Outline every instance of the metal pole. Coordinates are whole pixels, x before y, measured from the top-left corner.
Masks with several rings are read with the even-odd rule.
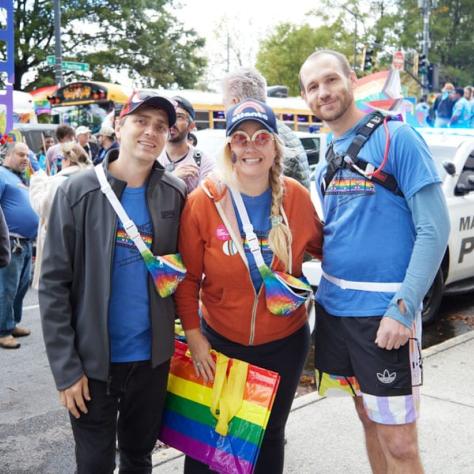
[[[60,87],[64,86],[64,82],[62,72],[62,59],[61,36],[61,19],[60,4],[60,0],[54,0],[54,24],[55,46],[55,68],[54,66],[56,84]]]
[[[341,8],[345,10],[354,17],[354,42],[353,49],[354,47],[353,56],[353,66],[354,70],[356,69],[356,65],[357,47],[357,24],[358,16],[360,16],[346,6],[341,4]]]
[[[423,31],[422,50],[422,54],[425,56],[427,64],[429,64],[428,56],[429,52],[430,41],[429,36],[429,22],[431,10],[431,0],[423,0],[422,8],[423,22]],[[422,80],[424,92],[428,90],[428,72],[425,67],[422,72]]]
[[[354,15],[354,20],[355,24],[354,31],[354,43],[353,62],[353,66],[354,72],[356,69],[356,65],[357,47],[357,16]]]

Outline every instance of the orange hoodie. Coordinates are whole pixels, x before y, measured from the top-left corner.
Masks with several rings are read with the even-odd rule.
[[[245,345],[257,345],[284,338],[303,326],[307,318],[305,306],[301,306],[289,316],[278,316],[270,313],[266,306],[263,284],[257,295],[253,285],[244,255],[243,244],[230,194],[224,185],[209,177],[188,198],[181,217],[179,247],[187,272],[186,278],[180,284],[175,295],[177,311],[186,331],[200,326],[199,311],[199,296],[202,303],[202,314],[208,324],[217,332],[229,340]],[[322,226],[317,216],[308,191],[294,179],[284,177],[284,188],[283,209],[293,236],[292,249],[292,275],[302,276],[303,257],[305,250],[319,259],[322,254]],[[275,255],[270,268],[275,270],[285,271],[282,264]]]

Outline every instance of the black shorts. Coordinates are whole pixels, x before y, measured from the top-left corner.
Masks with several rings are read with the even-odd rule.
[[[329,394],[333,389],[345,391],[353,395],[363,396],[366,408],[380,412],[371,417],[375,421],[390,424],[391,416],[405,420],[415,417],[418,394],[414,387],[418,385],[421,377],[421,357],[420,340],[415,333],[408,343],[398,349],[387,350],[377,347],[375,341],[381,317],[338,317],[328,314],[321,305],[316,304],[315,359],[318,388],[321,395]],[[403,411],[414,411],[409,415]]]

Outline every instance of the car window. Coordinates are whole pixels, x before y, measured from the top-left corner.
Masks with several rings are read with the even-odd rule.
[[[474,178],[474,153],[471,154],[467,159],[458,180],[458,185],[463,184],[469,191],[474,191],[474,183],[469,182]]]
[[[309,165],[315,165],[319,162],[320,154],[320,137],[300,137],[300,140],[306,152],[308,159]]]

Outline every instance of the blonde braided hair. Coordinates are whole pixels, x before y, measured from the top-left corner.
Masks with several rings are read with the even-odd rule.
[[[288,271],[290,264],[290,255],[292,240],[292,236],[291,231],[285,222],[282,215],[281,210],[284,193],[284,184],[282,179],[283,159],[284,153],[283,146],[280,142],[278,137],[276,137],[275,146],[276,144],[276,154],[273,166],[271,168],[269,178],[272,191],[271,220],[271,229],[268,237],[269,245],[273,252],[284,265],[286,271]]]
[[[284,265],[285,271],[288,271],[290,266],[290,254],[292,239],[291,231],[284,221],[281,213],[281,209],[284,193],[284,186],[282,176],[284,150],[283,145],[279,137],[275,134],[275,143],[276,153],[274,163],[269,173],[269,180],[272,191],[271,220],[272,224],[268,238],[270,247],[272,251]],[[215,171],[221,180],[228,185],[234,186],[238,184],[234,173],[231,155],[230,145],[227,144],[222,153],[218,156]]]

